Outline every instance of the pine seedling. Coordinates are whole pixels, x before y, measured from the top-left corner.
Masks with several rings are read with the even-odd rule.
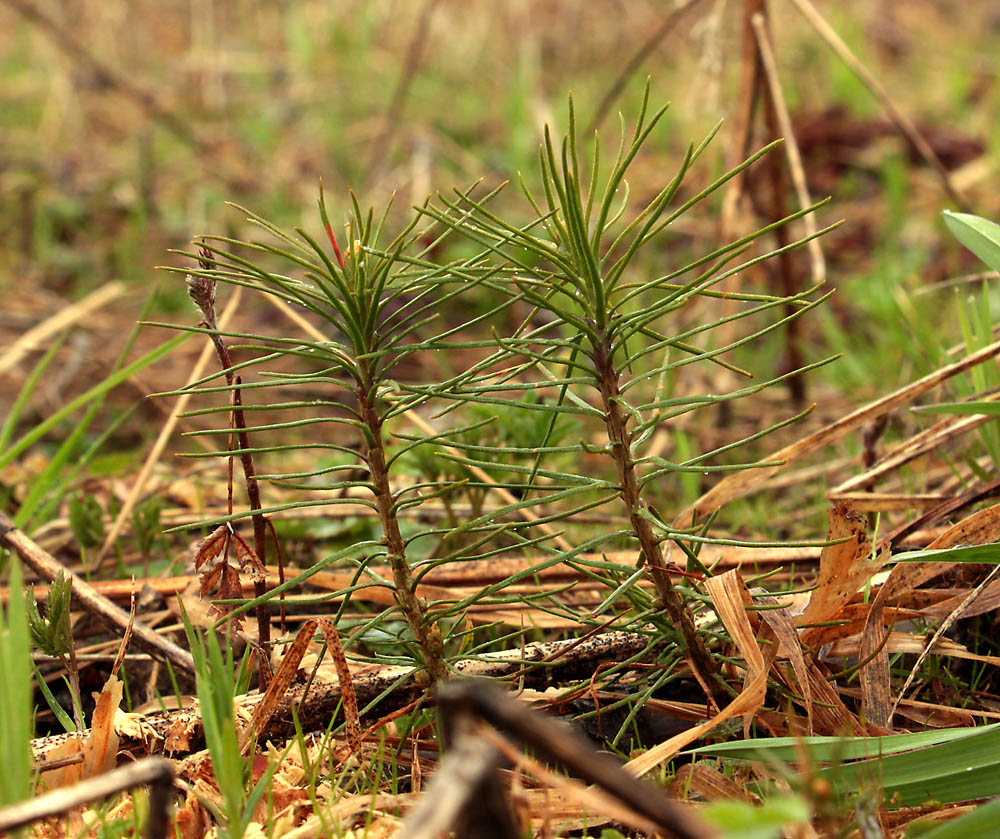
[[[475,198],[463,193],[423,209],[430,218],[494,253],[499,267],[493,286],[547,314],[545,323],[509,337],[495,335],[498,353],[518,368],[518,381],[485,377],[464,383],[451,398],[547,412],[551,423],[560,415],[575,414],[603,427],[603,443],[581,443],[574,450],[603,456],[615,472],[613,483],[579,473],[553,473],[540,468],[506,467],[484,457],[485,450],[467,446],[459,462],[485,465],[574,486],[577,493],[601,493],[600,500],[619,499],[629,525],[590,542],[590,550],[625,537],[638,547],[639,560],[657,592],[665,631],[673,633],[703,684],[718,698],[723,689],[713,661],[664,554],[664,543],[671,540],[682,547],[700,572],[692,546],[712,540],[705,534],[672,528],[647,499],[651,487],[671,475],[728,471],[763,465],[758,463],[711,465],[711,459],[738,444],[732,444],[675,463],[644,449],[655,431],[681,415],[754,393],[789,377],[790,373],[726,393],[670,397],[663,394],[664,380],[687,364],[706,360],[743,374],[722,356],[818,305],[815,288],[791,297],[751,294],[723,295],[712,287],[779,251],[738,261],[752,243],[779,225],[769,226],[651,279],[642,277],[637,257],[649,245],[668,235],[674,222],[771,149],[772,144],[683,201],[678,199],[681,183],[712,137],[689,149],[676,174],[646,206],[630,218],[627,171],[667,108],[647,115],[648,87],[630,140],[622,126],[622,143],[602,189],[600,182],[600,148],[595,140],[588,174],[580,164],[574,112],[570,101],[568,134],[558,147],[546,129],[538,160],[544,193],[540,201],[521,182],[534,216],[530,224],[515,227]],[[712,329],[789,305],[795,312],[718,347],[704,346]],[[675,314],[693,299],[723,297],[740,302],[740,311],[678,329]],[[549,445],[548,438],[538,441],[533,451],[539,459],[568,449]],[[518,394],[542,389],[558,396],[529,404]],[[541,493],[534,502],[551,502],[552,493]],[[805,214],[806,210],[778,223],[783,224]]]
[[[45,603],[45,615],[40,614],[33,589],[26,593],[25,606],[29,629],[34,646],[45,654],[59,658],[68,675],[76,731],[83,731],[85,727],[83,723],[79,674],[71,623],[72,582],[60,572],[51,584]]]
[[[363,555],[363,567],[382,553],[392,572],[392,588],[430,682],[446,676],[442,631],[417,594],[407,543],[400,526],[400,512],[444,491],[433,482],[394,489],[390,472],[411,445],[393,453],[390,425],[397,418],[428,400],[426,396],[404,392],[392,377],[399,364],[417,354],[444,347],[449,331],[430,339],[418,337],[437,320],[440,304],[464,290],[448,267],[420,267],[421,257],[402,258],[418,237],[415,220],[387,245],[380,244],[384,220],[362,212],[356,200],[346,230],[346,247],[340,248],[321,190],[319,208],[329,248],[301,229],[288,234],[248,210],[248,217],[281,244],[206,238],[199,269],[190,272],[189,286],[201,288],[217,280],[252,287],[293,304],[323,319],[326,334],[314,329],[310,339],[225,333],[210,325],[196,329],[217,337],[250,339],[258,357],[229,368],[229,374],[288,358],[311,367],[310,373],[263,371],[253,386],[271,389],[289,386],[344,390],[325,399],[264,403],[254,409],[320,412],[320,416],[243,429],[252,434],[312,426],[344,432],[338,437],[323,435],[307,441],[253,446],[253,454],[304,450],[335,455],[337,462],[302,471],[272,473],[259,477],[287,488],[329,491],[331,495],[322,504],[362,504],[371,509],[381,531],[381,543],[362,543],[352,547]],[[304,280],[277,274],[241,255],[243,249],[289,264],[303,272]],[[237,388],[231,380],[221,389],[206,379],[189,388],[204,393]],[[228,456],[249,454],[249,446],[241,439],[239,448],[222,453]],[[289,504],[293,509],[315,501]]]

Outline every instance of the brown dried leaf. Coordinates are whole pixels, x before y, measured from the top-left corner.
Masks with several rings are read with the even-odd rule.
[[[766,693],[767,670],[763,656],[745,610],[743,597],[746,590],[737,570],[733,569],[721,575],[708,578],[706,585],[716,611],[747,664],[747,675],[742,692],[728,705],[708,721],[693,727],[659,744],[626,764],[624,768],[638,777],[671,757],[682,748],[700,738],[723,721],[738,716],[749,716],[758,710],[763,703]]]
[[[145,714],[125,712],[119,709],[115,714],[114,723],[115,730],[119,735],[149,743],[159,739],[158,731],[146,720]]]
[[[826,675],[811,658],[807,663],[809,674],[809,687],[813,701],[813,727],[815,735],[840,736],[863,736],[867,734],[884,733],[888,732],[869,731],[847,707],[838,693],[831,684]]]
[[[963,619],[992,611],[1000,607],[1000,580],[994,580],[986,585],[975,599],[967,605],[962,612]],[[921,610],[922,616],[944,618],[953,613],[964,602],[971,589],[961,589],[953,596]]]
[[[213,564],[200,575],[199,582],[199,594],[203,599],[217,590],[223,571],[224,563]]]
[[[195,569],[200,569],[205,564],[224,554],[227,539],[231,531],[227,525],[221,525],[206,538],[202,541],[196,550],[194,558]]]
[[[120,739],[115,729],[115,717],[120,708],[123,691],[123,684],[116,676],[112,674],[99,694],[94,694],[96,703],[92,718],[91,729],[84,746],[83,778],[93,777],[111,770],[116,766],[119,743]]]
[[[237,599],[242,597],[242,585],[240,577],[239,569],[228,564],[222,565],[222,573],[217,592],[218,599]],[[220,609],[227,609],[231,607],[220,607]]]
[[[233,542],[236,558],[242,570],[250,575],[251,579],[256,582],[263,582],[266,578],[266,569],[257,554],[239,534],[233,532]]]
[[[837,620],[846,622],[823,627],[818,627],[810,633],[810,643],[815,649],[846,638],[860,635],[864,633],[871,607],[871,604],[855,602],[843,607],[837,616]],[[892,613],[893,621],[916,619],[924,617],[927,611],[908,608],[901,608],[895,607]]]
[[[797,619],[798,625],[823,622],[834,618],[868,580],[888,561],[889,555],[887,550],[872,560],[870,544],[866,538],[867,522],[864,516],[846,503],[838,501],[831,508],[829,514],[829,540],[848,539],[843,542],[825,547],[821,553],[818,583],[804,612]],[[813,645],[812,637],[817,634],[812,628],[802,631],[802,643],[807,646]]]

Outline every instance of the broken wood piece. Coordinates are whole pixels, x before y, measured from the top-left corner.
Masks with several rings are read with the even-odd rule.
[[[150,786],[146,839],[166,839],[170,826],[169,811],[174,775],[173,765],[164,758],[152,757],[80,782],[71,787],[65,788],[0,809],[0,835],[4,835],[42,819],[60,815],[88,803],[106,798],[116,793],[141,786]]]
[[[702,839],[715,834],[699,818],[661,791],[632,776],[614,759],[598,751],[568,728],[515,700],[493,683],[481,678],[449,681],[439,687],[437,701],[447,730],[461,740],[478,740],[472,721],[482,720],[505,736],[533,749],[541,757],[564,767],[573,775],[597,787],[628,807],[633,812],[668,835],[686,839]],[[414,812],[415,818],[425,807]]]
[[[542,688],[575,680],[589,679],[602,664],[619,662],[654,649],[657,642],[645,634],[623,631],[611,631],[588,639],[530,643],[521,648],[487,653],[475,659],[461,659],[450,668],[459,675],[503,678],[517,674],[526,688]],[[293,736],[296,731],[295,715],[303,731],[325,730],[342,711],[343,697],[339,683],[315,682],[308,689],[302,685],[293,686],[284,696],[273,714],[258,734],[262,740],[277,740]],[[121,731],[121,750],[142,755],[161,750],[173,754],[185,754],[202,747],[204,741],[201,718],[197,709],[184,709],[145,716],[148,728],[143,737]],[[353,686],[361,717],[377,719],[418,699],[425,692],[412,677],[415,668],[395,665],[353,674]],[[41,762],[72,735],[65,734],[34,739],[32,746],[35,761]],[[240,708],[251,716],[264,695],[257,693],[236,698]]]

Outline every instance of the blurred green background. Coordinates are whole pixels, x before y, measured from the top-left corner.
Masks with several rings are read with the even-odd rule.
[[[700,141],[721,118],[727,121],[685,189],[705,184],[736,160],[744,4],[731,0],[704,0],[685,3],[597,0],[255,2],[108,0],[0,0],[0,286],[5,292],[0,339],[7,346],[66,305],[115,280],[125,291],[87,317],[67,340],[57,375],[46,379],[21,422],[29,425],[106,373],[152,292],[154,318],[189,323],[196,319],[178,278],[154,270],[159,264],[184,265],[184,258],[167,253],[203,233],[247,235],[243,217],[224,202],[244,203],[281,226],[321,230],[314,202],[322,179],[332,213],[346,213],[352,188],[364,204],[383,205],[394,194],[399,217],[429,194],[483,179],[490,186],[523,175],[533,185],[542,125],[565,131],[567,95],[572,92],[583,128],[599,119],[602,144],[613,151],[618,141],[618,111],[631,124],[648,75],[654,104],[674,103],[632,171],[632,200],[646,200],[672,175],[688,143]],[[846,357],[811,377],[810,401],[819,401],[821,422],[934,368],[961,336],[953,303],[973,286],[948,280],[983,269],[944,229],[939,211],[954,206],[935,175],[896,133],[880,105],[790,3],[774,0],[768,7],[780,74],[813,198],[834,197],[819,215],[820,226],[842,218],[846,224],[823,241],[829,282],[839,293],[805,325],[806,362],[839,351]],[[820,2],[819,9],[927,138],[976,213],[998,218],[1000,5],[952,0]],[[141,408],[115,433],[119,451],[142,452],[168,407],[140,397],[181,384],[199,347],[191,343],[127,384]],[[719,241],[719,199],[686,216],[650,255],[650,272]],[[756,371],[781,365],[781,335],[732,361]],[[30,355],[1,374],[0,401],[9,405],[29,368]],[[239,314],[241,325],[264,329],[277,315],[246,303]],[[499,201],[515,220],[523,201],[512,187]],[[146,329],[137,340],[137,351],[163,341],[163,333]],[[747,279],[751,286],[775,279],[764,270]],[[754,149],[770,139],[759,120]]]

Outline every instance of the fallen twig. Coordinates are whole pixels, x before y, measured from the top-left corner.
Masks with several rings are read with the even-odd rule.
[[[609,793],[636,814],[669,835],[687,839],[700,839],[714,834],[706,824],[661,792],[633,777],[609,756],[598,752],[570,730],[553,724],[552,720],[514,700],[493,684],[484,680],[458,680],[441,685],[438,694],[438,704],[448,731],[457,733],[463,740],[477,737],[469,723],[472,719],[481,719],[505,735],[532,747],[544,758],[563,766],[573,774]],[[410,839],[431,835],[413,829],[420,825],[422,813],[433,805],[429,795],[424,806],[414,811],[403,835]],[[484,759],[482,777],[486,776],[491,761]]]
[[[66,568],[19,529],[7,515],[0,510],[0,544],[15,551],[24,563],[40,576],[52,583],[61,572],[71,581],[73,596],[82,607],[98,617],[114,629],[125,632],[130,622],[129,614],[97,591],[79,575]],[[137,646],[159,658],[166,659],[186,674],[193,676],[195,671],[193,658],[190,653],[140,622],[135,622],[132,631]]]
[[[146,759],[78,783],[71,787],[54,790],[47,794],[0,809],[0,835],[4,835],[41,819],[60,815],[80,806],[135,787],[148,785],[150,789],[146,839],[167,839],[169,824],[169,809],[174,775],[173,764],[162,758],[155,757]]]

